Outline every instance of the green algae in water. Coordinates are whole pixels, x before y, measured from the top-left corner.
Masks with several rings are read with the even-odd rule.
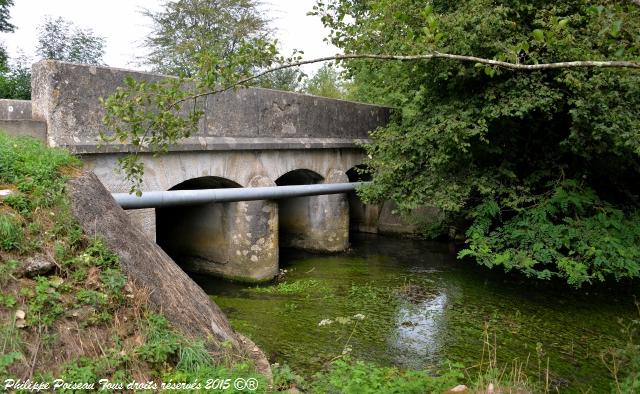
[[[352,240],[352,249],[347,253],[332,255],[314,255],[301,252],[290,252],[282,256],[281,265],[288,270],[284,283],[268,286],[247,286],[199,277],[199,282],[229,317],[235,329],[249,336],[269,355],[272,362],[287,363],[294,369],[308,376],[321,369],[348,346],[354,359],[415,369],[434,368],[446,359],[472,366],[480,363],[486,326],[498,349],[498,360],[506,364],[514,360],[527,361],[527,373],[534,378],[543,373],[548,360],[552,385],[564,392],[609,392],[612,378],[599,357],[606,348],[619,346],[622,339],[618,318],[637,318],[632,295],[591,289],[589,294],[562,287],[510,277],[480,268],[471,263],[456,261],[454,251],[446,244],[423,241],[356,235]]]

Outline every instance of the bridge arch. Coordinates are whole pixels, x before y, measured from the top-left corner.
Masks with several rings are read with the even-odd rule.
[[[289,171],[283,174],[275,180],[275,184],[279,186],[297,185],[310,184],[316,184],[324,182],[324,177],[318,173],[312,170],[304,168]]]
[[[174,207],[156,209],[156,242],[177,262],[187,271],[257,282],[271,279],[278,271],[278,261],[277,204],[269,201],[249,201],[245,202],[213,203],[194,206]],[[186,180],[174,186],[169,190],[189,190],[215,188],[235,188],[243,186],[227,178],[212,176],[205,176]],[[249,182],[249,186],[270,186],[274,184],[266,177],[256,176]]]

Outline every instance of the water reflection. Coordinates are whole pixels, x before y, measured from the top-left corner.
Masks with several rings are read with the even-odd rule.
[[[396,317],[396,327],[393,335],[389,338],[388,345],[396,364],[412,368],[422,368],[426,363],[434,361],[442,348],[441,333],[444,329],[444,315],[447,302],[447,294],[443,292],[433,298],[420,301],[416,304],[409,301],[403,301],[398,309]]]

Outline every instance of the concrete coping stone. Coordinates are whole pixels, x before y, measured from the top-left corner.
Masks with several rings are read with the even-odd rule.
[[[371,141],[367,139],[323,138],[263,138],[259,137],[247,138],[225,137],[196,137],[187,139],[177,144],[169,147],[169,152],[202,151],[240,151],[263,150],[294,150],[317,149],[358,149],[361,144],[367,144]],[[83,154],[126,153],[132,151],[133,146],[129,144],[108,144],[103,145],[93,144],[73,145],[66,146],[72,153]],[[147,148],[142,152],[150,152]]]

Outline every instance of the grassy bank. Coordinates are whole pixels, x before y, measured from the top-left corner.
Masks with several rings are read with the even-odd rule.
[[[204,343],[183,338],[173,330],[163,316],[147,308],[148,290],[138,288],[126,278],[120,269],[118,257],[104,246],[100,239],[87,237],[73,220],[64,190],[65,180],[80,170],[81,162],[64,151],[46,148],[40,143],[30,138],[12,138],[0,133],[0,189],[10,192],[0,199],[0,362],[0,383],[9,378],[49,383],[58,378],[68,382],[96,383],[101,379],[117,382],[188,382],[209,377],[255,377],[265,386],[262,378],[251,371],[251,365],[218,355],[215,360],[204,347]]]

